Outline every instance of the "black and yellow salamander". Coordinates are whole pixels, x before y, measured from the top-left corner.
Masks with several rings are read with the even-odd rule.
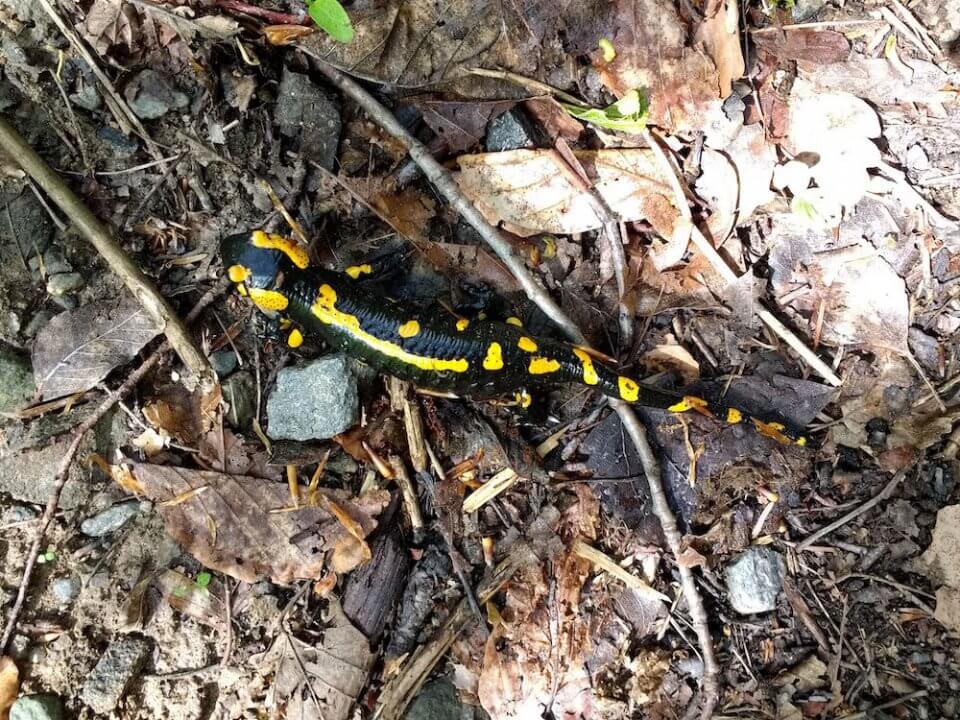
[[[566,382],[582,384],[629,403],[665,409],[675,413],[696,411],[730,423],[745,423],[780,443],[804,445],[807,439],[789,430],[783,423],[753,416],[734,408],[693,395],[672,394],[644,385],[613,370],[586,348],[528,334],[519,324],[472,320],[447,313],[422,314],[406,310],[397,302],[372,292],[357,281],[371,273],[370,265],[356,265],[337,273],[310,264],[308,252],[295,240],[259,231],[225,237],[220,248],[230,281],[262,311],[279,314],[293,323],[286,342],[296,348],[303,342],[303,332],[315,333],[331,346],[370,365],[378,371],[408,380],[423,388],[477,397],[513,395],[522,406],[530,403],[529,389]]]

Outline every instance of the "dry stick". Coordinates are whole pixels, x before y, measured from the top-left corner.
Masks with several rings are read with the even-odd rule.
[[[871,509],[890,496],[907,474],[906,468],[897,472],[882,490],[876,496],[840,518],[810,535],[796,546],[797,551],[803,551],[824,537]]]
[[[199,380],[212,379],[212,371],[206,358],[194,345],[185,327],[169,304],[137,265],[123,250],[108,230],[66,185],[62,179],[5,120],[0,119],[0,145],[46,193],[58,205],[74,226],[95,248],[112,269],[124,282],[150,316],[162,324],[167,339],[189,371]]]
[[[24,603],[31,578],[45,533],[51,523],[58,506],[60,497],[67,480],[71,465],[84,437],[115,404],[132,391],[151,369],[155,367],[172,347],[168,339],[158,348],[114,391],[105,398],[92,414],[73,431],[73,438],[58,467],[44,512],[40,519],[29,551],[15,602],[0,640],[0,656],[4,655],[11,639]],[[203,296],[187,316],[186,323],[192,323],[205,308],[225,291],[229,283],[224,278]]]
[[[915,699],[919,699],[928,696],[928,690],[919,690],[882,704],[871,707],[866,710],[842,716],[838,716],[837,720],[859,720],[871,717],[879,711],[892,708]]]
[[[361,106],[376,123],[405,145],[410,155],[431,182],[494,250],[523,288],[528,298],[559,326],[573,342],[584,344],[584,338],[578,327],[560,308],[553,299],[535,280],[522,260],[515,255],[510,244],[477,210],[463,194],[449,172],[436,161],[425,146],[413,137],[382,104],[350,78],[308,49],[298,45],[299,49],[314,58],[318,69],[338,88]],[[680,532],[662,486],[659,463],[647,439],[645,431],[630,406],[620,401],[612,400],[612,404],[636,447],[646,475],[655,511],[672,554],[678,559],[682,551]],[[701,718],[709,718],[719,697],[719,665],[715,654],[706,611],[692,571],[678,562],[678,571],[704,661],[704,675],[702,689]]]

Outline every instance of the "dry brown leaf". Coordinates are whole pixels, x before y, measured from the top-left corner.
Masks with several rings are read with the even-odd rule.
[[[131,295],[125,293],[119,300],[95,302],[73,311],[64,312],[54,318],[38,334],[32,355],[35,380],[44,400],[85,391],[93,387],[107,376],[111,370],[129,361],[162,330],[162,325],[149,315]]]
[[[713,61],[702,51],[691,46],[688,30],[673,5],[654,0],[614,0],[615,14],[613,36],[608,38],[616,51],[616,57],[608,63],[600,59],[598,51],[596,62],[603,84],[619,97],[634,89],[643,89],[650,99],[650,123],[677,133],[701,129],[711,105],[719,105],[720,89],[719,74]],[[717,51],[723,51],[724,45],[718,42]],[[731,64],[727,72],[734,72]]]
[[[165,601],[179,612],[203,624],[218,630],[225,630],[225,611],[222,599],[216,595],[222,594],[223,590],[219,583],[213,588],[212,584],[202,587],[194,580],[181,573],[167,569],[154,579],[154,583],[160,590]]]
[[[740,11],[738,0],[710,0],[704,14],[704,18],[697,30],[696,41],[702,42],[717,68],[720,97],[725,98],[731,94],[733,81],[743,76],[745,69],[745,63],[741,49],[741,43],[739,31]]]
[[[13,660],[10,657],[4,656],[0,658],[0,720],[7,720],[9,717],[9,712],[11,707],[17,698],[19,690],[19,672]]]
[[[677,344],[660,344],[641,356],[640,361],[651,374],[661,372],[673,372],[679,376],[682,384],[687,385],[691,384],[700,378],[700,369],[699,364],[686,348]]]
[[[480,146],[485,135],[488,122],[513,107],[516,101],[493,101],[459,100],[453,101],[432,99],[428,96],[420,96],[407,100],[421,111],[424,120],[437,135],[444,140],[450,151],[457,154]]]
[[[217,384],[203,392],[191,391],[179,384],[170,384],[161,389],[159,396],[144,405],[143,413],[148,422],[157,430],[177,439],[181,443],[192,446],[217,423],[218,426],[221,398],[221,386]]]
[[[554,150],[518,150],[505,152],[463,156],[458,159],[460,169],[456,182],[491,223],[501,223],[512,232],[525,237],[539,233],[572,234],[598,228],[602,225],[589,194],[582,191],[579,184],[570,180]],[[616,219],[627,222],[645,219],[665,238],[671,237],[679,214],[672,203],[673,196],[662,170],[650,151],[637,149],[580,151],[574,154],[594,184],[596,193],[601,197]]]
[[[231,475],[242,475],[261,478],[277,482],[284,481],[283,468],[278,464],[270,464],[270,457],[260,444],[249,443],[241,436],[218,424],[200,438],[197,448],[202,459],[213,468]]]
[[[589,573],[590,564],[569,552],[555,560],[555,597],[551,598],[548,582],[542,567],[531,567],[520,571],[506,591],[506,602],[501,612],[504,621],[494,627],[486,644],[478,686],[478,698],[493,720],[525,720],[546,715],[554,717],[590,717],[594,714],[592,685],[586,664],[591,648],[589,626],[579,607],[581,587]]]
[[[786,60],[803,61],[811,64],[814,74],[820,70],[819,66],[842,62],[845,68],[850,54],[850,43],[842,33],[826,29],[793,28],[789,31],[755,33],[751,38],[760,51],[768,53],[778,62]]]
[[[538,122],[550,139],[555,143],[559,138],[571,143],[578,141],[584,130],[584,126],[570,115],[555,99],[548,97],[531,99],[524,102],[524,107]]]
[[[345,720],[351,716],[352,709],[367,681],[369,671],[375,659],[369,648],[367,637],[350,623],[337,600],[333,598],[329,605],[329,625],[323,629],[320,642],[306,643],[287,634],[279,635],[264,660],[276,664],[275,696],[277,704],[285,707],[285,717],[307,720]]]
[[[308,506],[289,511],[290,499],[288,486],[250,477],[145,464],[133,465],[133,473],[144,489],[144,494],[156,503],[168,532],[205,566],[247,582],[269,579],[277,583],[289,583],[299,579],[319,580],[326,566],[341,574],[355,567],[362,555],[358,541],[323,507]],[[320,493],[337,504],[368,536],[376,526],[375,518],[389,502],[389,492],[380,489],[355,498],[345,491],[321,489]],[[161,505],[182,497],[189,499],[173,504]]]
[[[263,28],[262,32],[270,45],[287,45],[298,41],[315,33],[317,28],[299,25],[271,25]]]

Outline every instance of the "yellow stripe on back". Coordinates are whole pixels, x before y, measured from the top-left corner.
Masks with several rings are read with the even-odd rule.
[[[252,232],[252,243],[254,247],[278,250],[288,257],[293,264],[301,269],[306,269],[309,264],[309,256],[306,249],[295,240],[291,238],[287,238],[274,234],[269,235],[261,230]]]
[[[278,291],[268,290],[257,288],[249,288],[248,293],[250,298],[259,309],[269,312],[276,312],[285,310],[289,303],[288,298]]]
[[[350,266],[343,271],[352,279],[357,280],[362,275],[367,275],[372,273],[372,267],[368,264],[364,264],[360,265]]]
[[[584,383],[591,386],[599,383],[599,377],[596,368],[593,363],[592,359],[588,353],[578,347],[573,347],[573,354],[579,359],[583,370],[583,379]]]
[[[381,339],[363,330],[357,317],[336,308],[337,293],[329,284],[321,284],[318,294],[311,308],[311,313],[322,322],[343,329],[357,340],[378,352],[386,356],[414,366],[422,370],[439,372],[448,371],[464,374],[469,368],[469,361],[464,358],[447,359],[426,357],[407,352],[397,344]]]
[[[618,376],[618,387],[621,399],[628,402],[636,402],[639,397],[639,387],[638,383],[631,379],[624,376]]]
[[[501,370],[504,366],[502,354],[502,348],[500,344],[496,342],[492,342],[488,348],[483,364],[484,369],[491,371]]]
[[[561,366],[557,360],[541,356],[536,356],[531,359],[528,368],[528,373],[535,375],[548,374],[553,373],[559,370]]]

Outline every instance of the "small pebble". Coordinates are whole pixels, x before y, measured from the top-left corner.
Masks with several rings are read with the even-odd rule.
[[[149,657],[152,645],[148,640],[128,634],[111,643],[92,671],[87,676],[81,691],[80,699],[96,713],[105,715],[111,713],[125,693],[132,680],[137,676]]]
[[[79,594],[80,588],[80,583],[72,577],[65,577],[54,580],[51,586],[54,595],[61,604],[66,604],[70,602]]]
[[[221,379],[226,378],[238,365],[236,354],[233,350],[221,350],[210,355],[210,361],[213,368]]]
[[[101,537],[119,529],[141,511],[138,501],[129,501],[112,506],[97,514],[83,521],[81,525],[81,531],[91,537]]]
[[[59,297],[78,290],[84,287],[85,283],[83,276],[75,272],[54,274],[48,278],[47,285],[47,292],[54,297]]]
[[[6,525],[16,523],[24,522],[35,519],[38,515],[37,511],[30,507],[21,505],[14,505],[5,509],[0,517],[0,525]]]
[[[63,703],[58,696],[50,694],[36,694],[21,697],[15,702],[10,711],[10,720],[61,720],[64,716]]]

